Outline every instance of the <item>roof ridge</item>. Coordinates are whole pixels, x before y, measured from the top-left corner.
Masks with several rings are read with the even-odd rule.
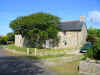
[[[70,20],[68,21],[63,21],[63,23],[70,22],[74,22],[79,21],[81,20]]]

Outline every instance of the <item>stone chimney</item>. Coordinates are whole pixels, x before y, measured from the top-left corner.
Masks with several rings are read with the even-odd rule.
[[[85,20],[85,16],[80,16],[80,22],[85,22],[86,18]]]

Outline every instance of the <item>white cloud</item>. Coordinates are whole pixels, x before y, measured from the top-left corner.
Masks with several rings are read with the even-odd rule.
[[[92,11],[88,13],[88,17],[91,23],[94,24],[99,25],[100,23],[100,11]]]

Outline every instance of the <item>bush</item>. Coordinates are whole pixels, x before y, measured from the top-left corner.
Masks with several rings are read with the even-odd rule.
[[[12,32],[7,34],[8,38],[8,42],[11,44],[13,44],[15,39],[15,34]]]
[[[93,59],[100,59],[100,39],[99,41],[95,41],[93,44],[93,48],[90,48],[86,54],[85,53],[85,57],[87,57]]]
[[[95,41],[99,39],[100,41],[100,29],[90,28],[88,30],[88,36],[87,41],[92,41],[90,42]]]
[[[0,38],[0,45],[6,45],[7,43],[8,37],[7,36],[3,36],[1,37]]]

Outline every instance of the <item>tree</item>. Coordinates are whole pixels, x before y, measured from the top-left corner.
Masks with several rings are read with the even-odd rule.
[[[87,57],[93,59],[99,59],[100,61],[100,29],[93,28],[89,28],[88,31],[88,38],[89,40],[87,41],[93,41],[92,44],[93,44],[93,48],[90,48],[86,54],[84,55]]]
[[[91,29],[88,29],[88,37],[92,37],[96,36],[97,30],[93,28],[89,28]]]
[[[12,32],[7,34],[8,38],[8,42],[10,43],[14,43],[15,38],[15,34]]]
[[[100,39],[100,29],[98,29],[97,32],[97,37],[99,37]]]
[[[26,33],[33,28],[33,24],[30,24],[30,20],[31,21],[28,17],[29,16],[21,16],[23,17],[19,17],[12,21],[11,20],[10,26],[14,31],[16,34],[22,34],[20,35],[25,36]]]
[[[56,39],[57,37],[58,29],[58,25],[60,22],[60,21],[59,17],[46,13],[38,12],[40,13],[37,13],[26,16],[19,17],[11,22],[10,25],[10,26],[14,31],[16,34],[20,34],[24,37],[33,41],[41,41],[42,43],[46,40],[51,39]]]
[[[3,45],[7,44],[8,38],[7,34],[6,36],[1,36],[0,39],[0,44],[4,44]]]
[[[89,28],[88,31],[88,40],[91,41],[95,41],[99,39],[100,39],[100,29],[93,28]]]

